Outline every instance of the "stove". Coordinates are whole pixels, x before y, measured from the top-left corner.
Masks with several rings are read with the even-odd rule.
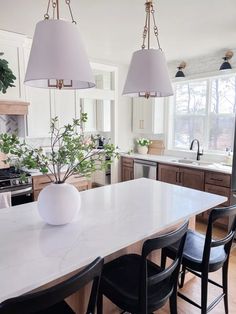
[[[32,201],[32,179],[31,175],[27,172],[22,170],[17,169],[14,167],[4,169],[0,169],[0,193],[3,192],[11,192],[12,199],[12,203],[13,205],[25,203]]]

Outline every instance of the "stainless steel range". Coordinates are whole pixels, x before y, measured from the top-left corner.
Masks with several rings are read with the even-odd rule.
[[[14,167],[4,169],[0,169],[0,193],[2,192],[6,192],[10,191],[11,195],[12,205],[17,205],[30,202],[34,200],[33,199],[32,192],[33,194],[32,185],[32,178],[30,174],[29,173],[22,170],[17,169]]]

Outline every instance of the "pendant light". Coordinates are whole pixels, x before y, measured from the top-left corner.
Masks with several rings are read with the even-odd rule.
[[[226,55],[222,58],[224,61],[221,66],[220,69],[221,70],[231,70],[232,68],[231,63],[230,65],[229,61],[233,56],[233,52],[230,50],[229,50],[224,54]]]
[[[186,66],[186,62],[182,61],[184,62],[179,63],[181,64],[177,67],[178,70],[175,76],[175,78],[184,78],[185,76],[184,71],[183,73],[183,68],[184,70]]]
[[[44,16],[44,20],[37,23],[34,36],[28,64],[25,79],[25,84],[33,87],[65,89],[82,89],[94,87],[95,83],[89,61],[82,43],[78,27],[74,19],[70,4],[70,0],[65,0],[65,2],[68,7],[72,22],[65,21],[60,19],[59,10],[59,0],[49,0],[46,13]],[[49,12],[52,5],[52,16],[50,17]]]
[[[134,97],[143,97],[147,98],[152,97],[161,97],[173,95],[173,91],[164,54],[160,46],[158,35],[158,29],[156,25],[155,16],[154,14],[155,12],[153,5],[152,0],[147,0],[145,4],[146,12],[146,16],[144,29],[143,34],[143,43],[141,47],[142,49],[134,52],[131,61],[128,73],[123,92],[123,95],[128,95]],[[157,40],[158,49],[150,49],[151,33],[151,17],[153,21],[154,34]],[[146,45],[146,38],[147,40],[147,48]]]

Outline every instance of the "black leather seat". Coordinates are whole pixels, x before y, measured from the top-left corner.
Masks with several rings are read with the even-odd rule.
[[[188,223],[186,223],[177,230],[153,239],[146,240],[143,245],[142,251],[142,255],[130,254],[122,256],[106,264],[103,269],[99,293],[97,313],[103,314],[103,294],[121,309],[128,312],[138,314],[147,314],[155,311],[162,307],[170,299],[170,314],[177,314],[177,283],[183,248],[187,230]],[[166,246],[174,243],[176,239],[180,241],[178,252],[172,264],[165,269],[152,262],[147,258],[152,251],[161,249]]]
[[[122,308],[129,312],[138,313],[139,301],[139,287],[142,257],[139,255],[131,254],[122,256],[104,266],[103,274],[102,287],[103,292],[108,298],[116,303],[115,300],[122,300],[123,305]],[[173,285],[169,278],[151,287],[148,292],[148,304],[152,304],[151,312],[163,306],[169,298],[173,291]],[[148,260],[147,265],[148,278],[149,277],[162,272],[162,268]]]
[[[68,279],[56,285],[41,291],[36,292],[23,295],[18,297],[12,298],[0,303],[0,314],[73,314],[75,313],[71,308],[64,300],[65,299],[79,290],[93,280],[92,288],[86,314],[95,314],[99,284],[104,260],[102,258],[98,258],[75,275]]]
[[[200,309],[202,314],[205,314],[212,310],[222,299],[224,299],[225,313],[229,313],[228,306],[228,268],[231,246],[235,236],[236,224],[236,205],[232,206],[223,208],[216,208],[212,210],[209,217],[206,235],[204,236],[194,231],[188,230],[182,258],[182,268],[180,284],[180,288],[182,288],[184,284],[186,270],[201,278],[201,305],[198,304],[180,292],[177,294],[186,301]],[[233,216],[233,222],[226,236],[221,239],[213,239],[213,225],[215,221],[221,218],[229,217]],[[222,289],[223,291],[208,307],[208,282]],[[163,250],[162,261],[162,265],[165,265],[167,257],[174,259],[178,251],[178,243],[176,243]],[[217,270],[222,269],[222,284],[217,283],[209,278],[209,273],[217,271]]]
[[[188,230],[183,254],[182,265],[194,268],[195,271],[201,271],[202,267],[204,249],[205,241],[205,236],[197,232],[191,231],[193,230]],[[221,268],[226,260],[227,259],[227,255],[224,249],[223,244],[222,246],[213,248],[211,249],[209,263],[209,272],[213,272]],[[176,253],[178,246],[177,242],[175,244],[169,247],[168,250],[169,251],[168,256],[174,257]]]

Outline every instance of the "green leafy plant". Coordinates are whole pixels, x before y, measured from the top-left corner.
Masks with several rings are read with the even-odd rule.
[[[136,141],[139,146],[144,146],[148,147],[152,142],[148,139],[144,138],[140,138],[136,140]]]
[[[58,123],[58,119],[57,117],[51,120],[50,140],[50,150],[45,154],[42,148],[34,148],[29,145],[23,140],[23,142],[16,134],[0,134],[0,150],[8,156],[5,162],[11,163],[16,157],[18,166],[19,167],[24,167],[28,169],[38,169],[42,174],[46,174],[52,182],[59,183],[64,183],[71,175],[76,174],[80,176],[89,176],[97,170],[104,170],[119,156],[114,145],[109,143],[104,145],[104,149],[100,150],[96,149],[97,145],[98,136],[91,135],[86,137],[83,133],[79,133],[82,124],[87,121],[87,114],[83,113],[80,119],[74,119],[72,124],[68,124],[61,128],[57,127]]]
[[[5,59],[0,59],[0,93],[1,91],[4,95],[9,87],[15,87],[14,82],[16,79],[16,78],[13,73],[11,69],[9,68],[8,63]]]

